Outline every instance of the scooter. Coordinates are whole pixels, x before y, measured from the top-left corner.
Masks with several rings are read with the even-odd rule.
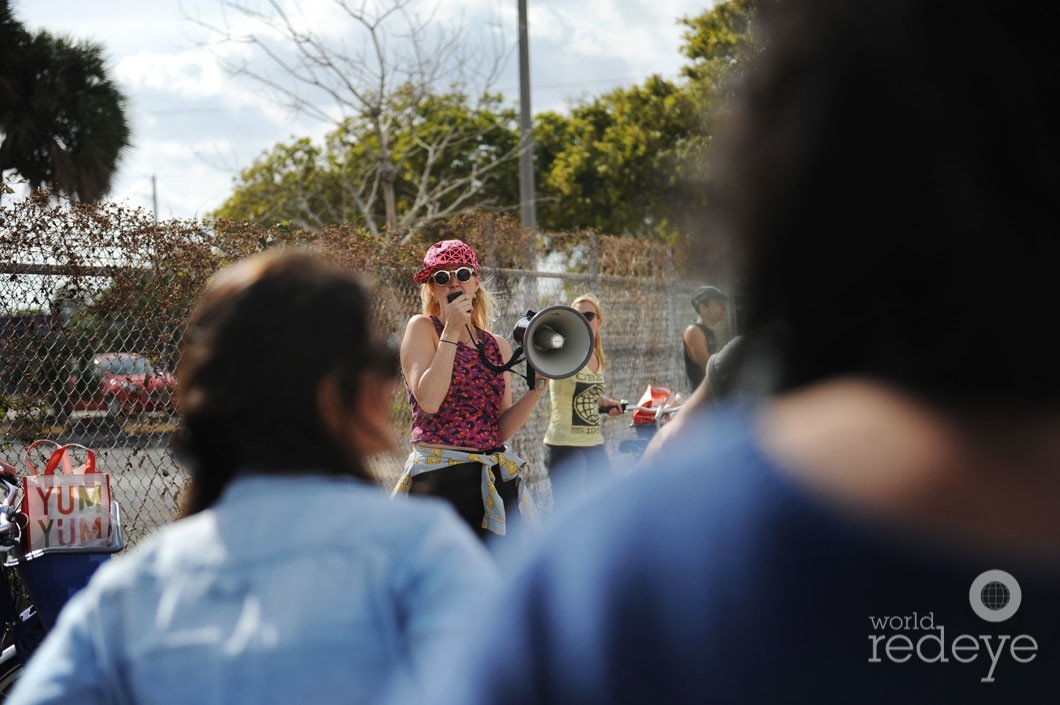
[[[620,440],[619,452],[630,456],[634,462],[642,456],[648,445],[660,427],[669,421],[682,407],[684,399],[680,393],[674,394],[666,387],[650,385],[635,405],[625,400],[621,401],[622,413],[630,412],[631,416],[630,426],[635,430],[636,438]]]
[[[0,573],[0,618],[2,622],[3,649],[0,653],[0,703],[6,698],[26,664],[54,625],[60,611],[68,599],[86,584],[99,565],[123,547],[120,507],[115,500],[110,504],[111,532],[109,546],[88,548],[58,547],[40,549],[27,553],[22,550],[22,537],[27,518],[21,511],[16,499],[21,487],[14,467],[0,460],[0,558],[4,559]]]

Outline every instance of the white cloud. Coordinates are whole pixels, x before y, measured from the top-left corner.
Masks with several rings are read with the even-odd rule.
[[[661,72],[678,62],[681,32],[677,20],[679,16],[697,14],[708,5],[701,0],[696,2],[673,0],[661,2],[602,0],[574,3],[553,0],[540,3],[531,10],[529,19],[533,44],[568,51],[579,58],[615,60],[642,70]]]
[[[143,50],[123,58],[115,67],[114,76],[133,93],[141,89],[154,89],[188,99],[199,99],[225,94],[226,78],[213,56],[201,51],[188,51],[174,54]]]

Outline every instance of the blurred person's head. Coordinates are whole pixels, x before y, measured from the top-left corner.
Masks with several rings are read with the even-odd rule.
[[[389,426],[389,403],[397,369],[396,355],[383,340],[372,321],[370,291],[354,277],[321,256],[306,252],[269,251],[246,259],[215,274],[198,301],[182,341],[182,352],[177,371],[177,398],[182,426],[173,443],[192,474],[182,513],[190,514],[211,506],[237,472],[342,474],[368,478],[362,457],[394,448],[394,438]]]
[[[696,288],[691,297],[691,304],[693,309],[702,321],[712,327],[724,319],[726,314],[726,303],[729,297],[715,287],[706,285]]]
[[[593,349],[601,368],[605,367],[605,360],[603,352],[601,335],[600,331],[603,321],[602,307],[598,299],[595,295],[587,293],[578,297],[571,303],[571,307],[579,311],[588,319],[594,338]]]
[[[1053,4],[1023,4],[1019,11],[981,0],[955,6],[914,0],[760,2],[764,49],[760,64],[736,90],[737,100],[717,144],[713,201],[717,223],[746,246],[743,288],[748,300],[746,331],[778,321],[785,333],[772,339],[779,391],[837,375],[856,374],[882,379],[944,404],[1055,404],[1060,398],[1060,338],[1052,328],[1060,287],[1055,195],[1060,187],[1060,113],[1053,95],[1060,71]]]
[[[471,322],[478,328],[487,329],[492,313],[492,298],[483,285],[478,257],[473,249],[461,240],[453,239],[435,242],[425,254],[422,267],[413,278],[419,285],[423,315],[438,316],[446,304],[448,295],[458,291],[472,297]]]

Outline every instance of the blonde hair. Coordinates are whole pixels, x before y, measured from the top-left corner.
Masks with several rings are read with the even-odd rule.
[[[587,293],[580,296],[573,300],[570,307],[575,307],[580,303],[589,303],[594,307],[598,320],[602,323],[604,319],[600,302],[596,296]],[[602,346],[602,341],[599,328],[596,329],[594,337],[593,349],[596,356],[599,361],[601,370],[605,368],[606,364]]]
[[[488,325],[492,315],[492,298],[480,281],[480,286],[473,296],[471,317],[473,325],[478,328],[488,331]],[[421,311],[424,315],[433,316],[439,316],[441,312],[441,305],[431,292],[431,285],[429,281],[420,285],[420,293],[422,306]]]

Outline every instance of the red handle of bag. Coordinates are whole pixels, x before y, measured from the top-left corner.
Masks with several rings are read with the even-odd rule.
[[[35,441],[25,449],[25,463],[29,474],[34,475],[40,474],[33,462],[33,456],[32,451],[40,446],[46,445],[54,447],[49,457],[49,462],[53,454],[61,449],[62,445],[54,441],[45,439],[40,439]]]
[[[648,385],[646,390],[638,402],[638,406],[647,407],[657,409],[665,405],[672,398],[672,393],[670,389],[662,386]],[[634,425],[646,425],[654,423],[657,417],[654,413],[642,411],[638,409],[633,411],[631,418]]]
[[[91,474],[96,473],[95,453],[90,449],[78,444],[66,444],[58,447],[51,455],[43,471],[43,475],[53,475],[61,463],[64,470],[63,474]],[[69,454],[71,449],[82,449],[85,453],[85,463],[77,468],[73,467]]]

